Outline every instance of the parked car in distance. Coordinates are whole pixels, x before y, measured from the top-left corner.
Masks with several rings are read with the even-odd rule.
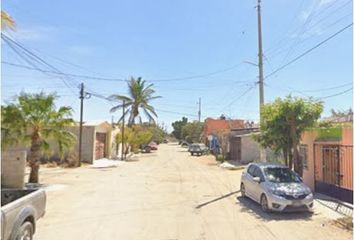
[[[151,151],[151,147],[147,144],[142,144],[141,146],[140,144],[140,148],[142,152],[143,153],[150,153]]]
[[[263,163],[250,163],[242,174],[240,190],[243,197],[248,197],[261,204],[262,210],[266,212],[269,211],[312,211],[313,205],[313,195],[309,187],[308,187],[303,183],[301,178],[293,171],[287,167],[279,164]]]
[[[188,151],[189,151],[193,157],[194,154],[198,155],[202,155],[207,154],[209,150],[207,146],[205,144],[201,143],[190,144]]]
[[[46,195],[44,189],[12,189],[1,189],[1,239],[4,240],[30,239],[31,240],[36,230],[36,222],[39,218],[43,216],[45,212],[46,202]]]
[[[169,142],[166,138],[165,140],[164,138],[163,143],[168,143]]]
[[[152,142],[150,143],[149,144],[150,148],[151,146],[151,150],[157,150],[158,148],[158,147],[157,143],[153,142]]]
[[[183,147],[189,147],[190,144],[188,142],[184,141],[182,141],[180,145]]]

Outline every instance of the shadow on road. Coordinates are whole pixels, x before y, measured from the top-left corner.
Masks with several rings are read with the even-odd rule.
[[[284,213],[280,212],[274,212],[266,213],[262,210],[260,205],[252,200],[248,198],[239,196],[237,199],[241,207],[241,212],[246,212],[255,215],[255,217],[264,221],[279,220],[300,220],[311,221],[313,215],[317,215],[315,213],[307,212],[288,212]]]
[[[231,192],[225,195],[220,196],[220,197],[214,199],[200,204],[195,207],[197,209],[201,208],[212,203],[228,197],[240,192],[240,190],[232,192]]]

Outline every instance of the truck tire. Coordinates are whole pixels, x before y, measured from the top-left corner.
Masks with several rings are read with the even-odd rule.
[[[31,240],[33,239],[34,229],[33,224],[31,222],[27,221],[25,222],[24,222],[18,230],[18,231],[16,235],[15,240]]]

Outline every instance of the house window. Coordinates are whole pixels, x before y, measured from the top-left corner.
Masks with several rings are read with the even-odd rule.
[[[302,160],[303,169],[308,169],[308,146],[306,145],[300,145],[299,151],[299,155],[301,162]]]

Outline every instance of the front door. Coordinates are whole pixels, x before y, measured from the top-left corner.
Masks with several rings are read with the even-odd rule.
[[[106,133],[98,133],[97,131],[96,135],[95,146],[95,159],[100,159],[105,157],[105,153],[106,139]]]

